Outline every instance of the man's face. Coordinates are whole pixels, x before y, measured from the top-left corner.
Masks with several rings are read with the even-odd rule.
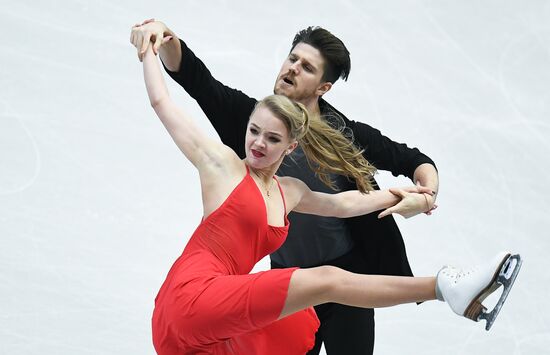
[[[324,93],[322,78],[324,74],[324,60],[320,52],[315,48],[308,44],[300,42],[293,49],[285,60],[277,77],[273,93],[282,95],[299,102],[305,103],[310,100],[316,99]]]

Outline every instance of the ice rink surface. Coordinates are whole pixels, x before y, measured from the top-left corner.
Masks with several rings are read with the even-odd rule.
[[[199,176],[174,145],[148,104],[139,61],[129,39],[131,25],[151,17],[162,20],[181,36],[221,81],[259,98],[271,93],[274,80],[296,31],[310,25],[321,25],[343,39],[352,55],[352,71],[348,82],[339,81],[325,98],[352,119],[368,123],[395,140],[417,146],[438,164],[441,185],[436,214],[406,220],[397,216],[415,275],[433,275],[445,263],[468,265],[482,261],[505,248],[522,254],[524,262],[522,271],[493,329],[487,333],[483,325],[459,318],[440,302],[377,310],[376,354],[548,354],[550,337],[549,215],[550,179],[550,4],[547,0],[505,1],[190,1],[0,1],[0,183],[0,354],[152,354],[150,323],[154,297],[167,272],[201,218]],[[171,95],[212,135],[216,135],[197,105],[170,80]],[[384,187],[407,185],[409,180],[381,173],[378,179]],[[256,269],[268,268],[265,258]]]

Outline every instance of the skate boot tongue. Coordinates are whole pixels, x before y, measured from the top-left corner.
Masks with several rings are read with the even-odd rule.
[[[452,265],[444,265],[439,271],[436,277],[436,287],[435,291],[437,300],[445,302],[446,300],[442,289],[446,289],[450,286],[446,284],[456,284],[457,276],[460,270]]]
[[[454,266],[450,265],[445,265],[438,273],[436,279],[436,297],[438,300],[447,302],[456,313],[462,315],[460,309],[455,309],[454,294],[454,288],[460,281],[465,275],[469,275],[473,271],[466,271]]]

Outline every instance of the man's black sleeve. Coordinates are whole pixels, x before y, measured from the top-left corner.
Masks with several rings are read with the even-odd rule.
[[[350,120],[343,114],[322,98],[319,102],[322,114],[330,121],[332,117],[338,117],[342,119],[344,124],[352,133],[351,138],[359,149],[365,149],[363,154],[368,161],[380,170],[390,171],[394,176],[403,175],[408,177],[414,181],[414,172],[418,166],[428,163],[437,168],[433,160],[421,152],[416,148],[410,148],[405,144],[396,142],[381,134],[380,131],[364,123]]]
[[[366,124],[349,120],[348,126],[353,132],[354,138],[359,147],[364,149],[364,155],[370,163],[374,165],[377,169],[389,171],[395,176],[402,175],[406,176],[413,180],[414,172],[417,167],[425,163],[429,163],[435,167],[433,160],[416,148],[409,148],[406,144],[396,142],[381,134],[380,131]]]

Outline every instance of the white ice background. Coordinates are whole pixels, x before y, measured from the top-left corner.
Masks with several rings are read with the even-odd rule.
[[[456,316],[441,302],[376,310],[376,354],[548,354],[550,335],[549,217],[548,204],[550,181],[550,2],[545,0],[341,1],[83,1],[0,1],[0,251],[0,354],[152,354],[150,323],[154,297],[167,272],[201,218],[200,194],[197,174],[169,138],[147,102],[140,64],[129,40],[130,26],[151,16],[166,22],[206,63],[217,78],[258,98],[271,93],[275,78],[295,32],[309,25],[322,25],[346,42],[353,60],[349,82],[338,81],[326,98],[350,118],[370,124],[395,140],[417,146],[435,160],[440,172],[441,185],[436,214],[406,220],[398,217],[415,275],[432,275],[445,263],[468,265],[482,261],[501,249],[520,252],[525,261],[521,274],[492,330]],[[168,78],[172,97],[209,132],[216,135],[197,105]],[[381,173],[379,179],[384,187],[408,184],[408,180]],[[256,269],[268,268],[265,258]]]

